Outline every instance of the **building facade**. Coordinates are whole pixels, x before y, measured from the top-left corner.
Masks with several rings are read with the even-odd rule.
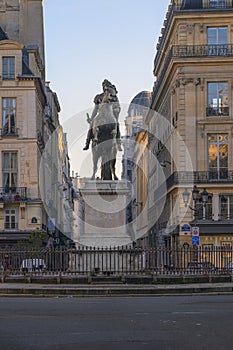
[[[132,239],[135,241],[139,238],[145,237],[147,232],[147,199],[148,194],[147,189],[147,165],[148,155],[147,153],[148,133],[145,126],[145,118],[148,113],[151,102],[151,92],[147,91],[142,91],[135,96],[130,103],[125,121],[126,131],[126,135],[124,139],[123,172],[123,178],[131,182],[131,191],[126,210],[126,221],[129,225]]]
[[[44,35],[43,26],[43,0],[17,0],[7,1],[1,0],[0,5],[0,104],[1,116],[0,141],[0,162],[1,166],[0,179],[0,245],[3,246],[26,242],[34,234],[44,234],[62,232],[64,226],[55,227],[49,229],[49,217],[52,216],[42,195],[41,185],[45,171],[54,173],[53,183],[58,185],[63,183],[62,167],[68,160],[66,156],[67,149],[59,149],[59,133],[63,134],[59,121],[60,106],[56,95],[45,81]],[[64,193],[62,192],[56,203],[56,210],[60,211],[60,217],[62,216]],[[47,144],[55,130],[60,130],[52,145],[53,150],[48,152]],[[50,158],[47,169],[45,167],[46,162],[42,162],[45,150]],[[52,164],[57,165],[51,170]],[[66,168],[64,175],[68,176]],[[55,162],[53,155],[58,158]],[[57,186],[54,190],[59,193]],[[64,223],[63,216],[60,221]]]
[[[151,229],[157,245],[164,245],[168,247],[189,246],[198,242],[193,240],[192,227],[199,227],[199,233],[199,245],[207,247],[216,246],[233,246],[233,144],[232,139],[233,105],[232,87],[233,81],[233,53],[232,49],[233,37],[233,4],[231,0],[192,0],[186,1],[174,0],[170,4],[157,46],[157,52],[154,64],[154,73],[156,80],[153,93],[152,108],[154,112],[148,114],[147,119],[148,131],[152,135],[149,139],[148,147],[158,160],[157,166],[149,161],[148,173],[151,182],[150,191],[154,193],[154,200],[155,208],[159,208],[162,200],[163,209],[159,219]],[[148,221],[151,216],[148,212]]]

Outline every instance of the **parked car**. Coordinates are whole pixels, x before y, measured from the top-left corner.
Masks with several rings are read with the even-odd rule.
[[[233,262],[230,262],[226,264],[223,269],[232,273],[233,273]]]
[[[189,271],[198,272],[213,272],[219,270],[210,262],[189,262],[187,267]]]
[[[46,265],[43,259],[39,258],[31,258],[29,259],[24,259],[21,264],[21,270],[24,272],[41,271],[45,270],[46,269]]]

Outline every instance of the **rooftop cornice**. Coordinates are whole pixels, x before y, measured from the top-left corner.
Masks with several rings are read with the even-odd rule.
[[[177,5],[173,3],[169,5],[168,9],[164,23],[165,27],[162,27],[161,32],[162,36],[159,37],[157,45],[157,51],[154,62],[154,74],[156,77],[155,70],[155,69],[161,57],[161,55],[164,51],[164,47],[169,30],[173,27],[173,23],[172,22],[184,16],[191,18],[200,18],[200,13],[203,14],[211,14],[213,18],[214,17],[219,17],[219,13],[226,16],[230,14],[232,15],[233,10],[233,6],[227,6],[224,8],[211,8],[189,9],[185,9],[180,6],[182,5]]]

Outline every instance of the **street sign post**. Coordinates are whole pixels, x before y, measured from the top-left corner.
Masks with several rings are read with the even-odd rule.
[[[182,224],[181,231],[187,233],[191,231],[191,229],[189,225],[188,224],[184,224],[183,226]]]
[[[199,245],[199,236],[192,236],[192,245],[197,246],[195,245]]]
[[[200,237],[199,236],[199,227],[192,227],[192,236]]]
[[[192,227],[192,245],[195,246],[199,245],[199,240],[200,242],[199,237],[199,227]]]

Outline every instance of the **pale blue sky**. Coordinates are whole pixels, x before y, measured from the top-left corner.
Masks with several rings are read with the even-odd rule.
[[[47,80],[51,81],[51,86],[57,93],[62,107],[61,120],[65,120],[77,113],[93,106],[93,98],[101,89],[101,82],[105,77],[117,86],[119,93],[119,98],[122,103],[129,103],[134,96],[141,90],[151,90],[154,82],[153,71],[153,62],[156,51],[156,45],[170,0],[118,0],[114,1],[104,0],[100,1],[94,0],[45,0],[44,7],[46,51]]]
[[[57,94],[62,108],[60,119],[68,135],[69,149],[72,170],[83,176],[90,176],[92,171],[91,151],[82,151],[88,126],[86,122],[86,112],[92,112],[94,96],[102,91],[101,82],[106,78],[116,85],[122,108],[120,119],[121,132],[124,133],[124,120],[130,102],[137,93],[143,90],[152,90],[154,82],[153,69],[153,63],[156,52],[156,46],[170,0],[117,0],[113,1],[107,0],[98,1],[94,0],[45,0],[44,8],[46,50],[46,64],[47,68],[46,79],[51,82],[51,87]],[[121,164],[122,153],[118,152],[118,164]],[[117,175],[120,176],[120,169]]]

